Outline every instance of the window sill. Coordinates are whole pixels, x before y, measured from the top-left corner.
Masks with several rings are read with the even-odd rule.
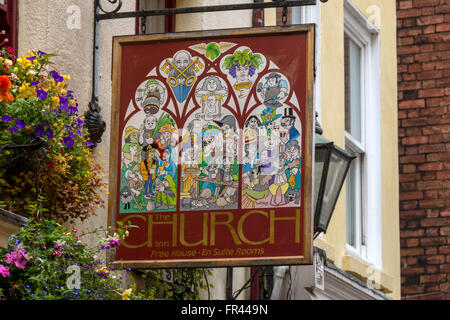
[[[362,281],[374,289],[378,290],[384,293],[392,293],[394,289],[394,278],[379,270],[374,268],[372,265],[367,262],[346,253],[342,258],[342,264],[341,268],[348,273],[354,276]]]

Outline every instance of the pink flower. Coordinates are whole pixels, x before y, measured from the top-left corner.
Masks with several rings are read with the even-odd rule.
[[[13,264],[18,268],[24,270],[27,262],[29,258],[27,254],[24,249],[23,250],[22,248],[18,250],[14,249],[11,253],[7,254],[5,258],[5,262],[9,264]]]
[[[9,268],[4,266],[0,264],[0,273],[4,278],[8,276],[10,274],[9,272]]]
[[[112,248],[116,248],[120,246],[120,243],[118,239],[114,238],[113,238],[109,240],[109,246]]]

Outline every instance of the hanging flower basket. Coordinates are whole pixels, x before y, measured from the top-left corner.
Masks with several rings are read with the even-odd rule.
[[[22,216],[17,215],[9,211],[0,208],[0,248],[6,249],[8,246],[8,240],[11,235],[19,231],[20,227],[28,225],[28,219]]]

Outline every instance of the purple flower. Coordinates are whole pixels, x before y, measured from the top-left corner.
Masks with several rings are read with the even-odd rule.
[[[60,244],[56,244],[52,247],[57,250],[58,250],[62,248],[63,246]]]
[[[77,137],[76,136],[73,132],[69,131],[68,132],[69,136],[73,138]]]
[[[54,70],[50,72],[50,73],[54,79],[57,83],[65,81],[64,80],[64,78],[56,71]]]
[[[24,121],[22,120],[15,120],[15,125],[16,125],[18,129],[24,129],[26,125]]]
[[[36,86],[40,83],[39,81],[35,81],[31,83],[31,85]]]
[[[37,97],[42,98],[40,99],[45,100],[47,97],[47,92],[42,89],[38,89],[40,90],[37,90]]]
[[[54,133],[52,129],[47,129],[47,131],[45,132],[48,138],[48,139],[52,139],[54,137]]]
[[[41,56],[47,54],[44,52],[39,50],[38,52],[40,56],[41,54]]]
[[[86,145],[89,147],[91,147],[95,145],[89,141],[86,141]]]
[[[32,61],[37,58],[34,56],[30,57],[27,57],[27,60]]]
[[[78,118],[75,120],[75,124],[79,127],[85,126],[85,122],[82,120]]]
[[[5,115],[3,116],[2,116],[1,120],[4,122],[8,122],[12,120],[10,119],[12,119],[10,115]]]
[[[70,137],[64,137],[63,140],[64,143],[67,147],[72,148],[74,144],[74,140]]]
[[[113,238],[109,240],[109,246],[112,248],[116,248],[120,246],[120,243],[118,239],[114,238]]]
[[[38,125],[37,125],[35,129],[35,133],[37,137],[38,136],[41,137],[44,133],[44,128],[42,126]]]
[[[69,106],[69,110],[72,114],[76,114],[78,112],[78,108],[74,106]]]
[[[18,132],[17,128],[13,127],[9,128],[9,131],[13,133],[17,133]]]

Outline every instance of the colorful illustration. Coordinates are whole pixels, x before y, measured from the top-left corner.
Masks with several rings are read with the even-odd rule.
[[[296,127],[301,127],[300,120],[292,108],[285,107],[283,114],[278,114],[275,109],[262,105],[247,120],[244,131],[244,152],[242,170],[243,168],[242,204],[242,208],[290,207],[299,205],[301,188],[301,137]]]
[[[228,90],[225,81],[221,79],[217,76],[209,76],[202,80],[199,84],[196,90],[195,94],[197,98],[197,102],[201,105],[201,112],[200,117],[207,121],[213,120],[221,117],[222,111],[222,105],[228,94]]]
[[[167,95],[166,89],[164,85],[159,81],[155,79],[151,79],[141,84],[137,90],[135,98],[136,102],[142,109],[146,114],[156,114],[165,103]]]
[[[180,50],[170,59],[166,59],[162,64],[160,69],[163,72],[163,76],[167,77],[167,82],[171,88],[175,96],[177,101],[181,103],[185,101],[190,91],[197,80],[197,76],[200,75],[204,68],[204,63],[202,59],[198,57],[193,57],[187,50]]]
[[[221,68],[223,72],[228,74],[229,78],[233,79],[234,82],[233,87],[238,95],[236,96],[240,99],[247,97],[253,84],[258,72],[264,68],[265,60],[261,54],[254,53],[248,48],[242,47],[237,49],[233,55],[226,56],[222,61]]]
[[[206,43],[196,44],[198,45],[190,46],[189,48],[197,52],[202,54],[211,61],[213,61],[220,56],[220,55],[236,45],[237,44],[226,42],[221,42],[217,43],[213,42],[211,42],[207,44]]]
[[[185,50],[177,50],[172,57],[163,59],[151,79],[144,80],[136,90],[135,101],[138,108],[131,108],[122,136],[120,191],[120,212],[162,212],[234,209],[293,207],[300,205],[301,185],[301,122],[299,117],[300,107],[287,99],[293,95],[289,80],[278,69],[265,71],[267,61],[264,55],[252,51],[249,47],[241,46],[217,63],[218,58],[236,44],[225,42],[192,45]],[[180,142],[176,123],[183,128]],[[208,59],[197,58],[194,53],[199,53]],[[259,78],[255,90],[250,90]],[[207,68],[206,76],[200,76]]]
[[[137,127],[130,125],[125,128],[123,138],[121,179],[121,212],[176,211],[176,202],[177,158],[176,154],[177,132],[174,121],[166,112],[160,112],[156,114],[148,114],[140,112],[133,117],[129,122],[138,123],[139,119],[143,118],[142,123]]]
[[[275,72],[271,72],[268,76],[264,77],[262,81],[258,83],[257,91],[265,106],[275,110],[283,106],[282,102],[285,100],[289,93],[289,85],[287,79],[279,73]]]
[[[181,175],[182,179],[181,210],[221,209],[226,208],[230,209],[237,208],[237,204],[239,169],[237,149],[238,149],[238,141],[237,122],[234,116],[228,114],[217,120],[208,121],[198,117],[189,122],[187,129],[183,132],[182,153],[183,162]]]

